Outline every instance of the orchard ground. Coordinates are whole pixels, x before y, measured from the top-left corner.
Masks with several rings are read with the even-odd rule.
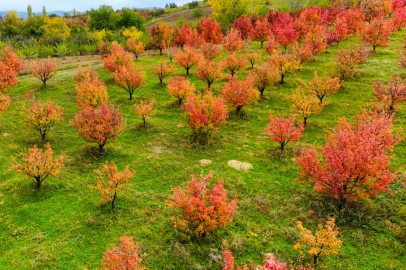
[[[345,117],[351,121],[364,108],[371,108],[376,99],[372,94],[374,81],[388,82],[390,76],[399,75],[406,77],[406,71],[398,65],[398,53],[402,48],[406,29],[391,34],[389,46],[370,56],[367,63],[356,68],[362,73],[356,80],[347,80],[339,92],[326,98],[328,104],[320,114],[312,117],[299,143],[293,146],[288,145],[285,154],[281,156],[278,143],[271,143],[264,132],[270,113],[288,118],[291,114],[290,94],[303,80],[310,81],[317,69],[319,77],[328,71],[340,47],[348,48],[350,44],[360,42],[354,37],[328,49],[327,53],[317,55],[315,62],[304,63],[300,71],[286,77],[284,84],[265,90],[264,96],[256,105],[246,108],[244,118],[236,118],[231,107],[228,123],[220,127],[215,145],[199,146],[191,143],[190,130],[186,127],[178,101],[168,95],[166,89],[149,70],[162,57],[169,61],[166,56],[143,54],[137,62],[147,73],[147,85],[136,90],[133,101],[128,99],[128,94],[114,83],[113,74],[106,72],[100,63],[93,63],[108,88],[109,102],[117,105],[127,118],[127,128],[114,142],[107,145],[105,157],[97,156],[97,145],[83,141],[69,122],[78,111],[74,84],[71,79],[77,68],[67,67],[61,68],[55,78],[49,81],[47,89],[42,87],[42,83],[31,75],[20,75],[18,87],[10,90],[11,105],[0,117],[0,182],[6,184],[2,191],[5,200],[0,217],[1,247],[0,269],[99,269],[103,254],[111,243],[117,244],[124,233],[141,244],[140,254],[146,253],[143,264],[149,269],[222,269],[222,243],[226,242],[239,265],[249,264],[251,259],[257,263],[262,262],[266,253],[274,253],[279,260],[297,259],[300,255],[293,247],[299,237],[296,221],[301,220],[306,228],[314,230],[329,217],[335,217],[343,245],[339,254],[321,258],[321,263],[330,269],[406,269],[406,246],[387,224],[399,221],[399,212],[406,209],[406,195],[400,179],[390,186],[396,197],[382,193],[375,198],[362,200],[342,210],[337,209],[333,201],[316,193],[312,186],[295,182],[300,167],[292,160],[301,148],[324,144],[326,131],[337,125],[339,118]],[[188,235],[176,231],[170,219],[176,214],[164,204],[174,187],[185,187],[190,178],[189,173],[207,174],[211,169],[214,175],[214,182],[223,178],[230,197],[237,194],[239,208],[233,222],[203,241],[197,241]],[[66,162],[60,174],[46,180],[42,191],[37,191],[31,180],[10,170],[10,157],[36,144],[42,146],[39,134],[24,128],[20,111],[31,104],[25,96],[27,89],[36,89],[36,98],[44,101],[49,98],[64,109],[63,122],[55,125],[47,137],[56,156],[62,151],[66,153]],[[131,181],[132,187],[119,195],[115,212],[107,205],[101,205],[99,194],[90,193],[89,185],[95,185],[94,171],[100,163],[114,160],[121,172],[127,164],[136,174]],[[156,99],[156,114],[147,120],[147,129],[143,128],[141,119],[136,118],[133,105],[136,101]],[[391,164],[392,171],[405,172],[406,144],[405,140],[395,147]],[[406,129],[406,105],[400,105],[395,120],[395,130]],[[246,172],[236,170],[226,165],[230,159],[251,163],[254,167]],[[262,62],[270,57],[258,42],[252,42],[249,48],[262,53]],[[206,85],[190,74],[189,78],[196,86],[198,92]],[[237,74],[237,78],[245,78],[251,69],[248,63],[246,68]],[[212,85],[215,94],[219,95],[223,81]],[[198,162],[207,158],[213,162],[203,168]],[[179,66],[176,75],[185,75],[185,70]],[[228,54],[224,53],[215,62]]]

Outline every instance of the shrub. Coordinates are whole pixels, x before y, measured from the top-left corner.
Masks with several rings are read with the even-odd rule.
[[[213,177],[211,171],[208,175],[203,176],[199,179],[194,175],[191,176],[191,180],[188,184],[186,194],[183,189],[179,188],[172,189],[173,193],[168,200],[167,205],[172,208],[176,209],[180,211],[180,217],[176,218],[172,218],[175,228],[185,231],[193,235],[204,237],[214,231],[219,227],[225,227],[232,222],[232,218],[238,208],[236,199],[229,201],[227,197],[227,190],[223,188],[224,181],[218,181],[218,183],[213,185],[213,189],[209,189],[209,183],[206,182]]]
[[[300,69],[300,61],[297,59],[292,55],[275,52],[269,57],[268,61],[272,67],[277,69],[279,72],[281,79],[281,84],[285,83],[284,82],[284,79],[287,75],[292,73]]]
[[[197,8],[193,10],[192,15],[193,18],[199,19],[205,15],[205,13],[203,9]]]
[[[383,102],[385,108],[389,110],[389,111],[393,111],[398,103],[406,101],[406,82],[400,77],[391,77],[389,82],[386,87],[382,82],[378,81],[374,83],[375,90],[374,94],[379,100]]]
[[[161,60],[156,66],[152,67],[150,71],[159,78],[160,84],[164,84],[163,83],[164,78],[172,74],[176,71],[176,68],[174,64],[170,63],[166,63],[164,59],[161,59]]]
[[[130,53],[125,52],[124,48],[122,47],[118,44],[114,42],[112,45],[111,49],[111,53],[107,55],[108,56],[103,59],[104,65],[106,70],[110,72],[116,72],[120,66],[127,68],[130,68],[133,64],[133,59]]]
[[[45,87],[46,87],[46,83],[47,81],[55,76],[57,72],[57,63],[55,59],[51,59],[49,55],[47,59],[45,59],[37,60],[32,63],[31,71],[34,77],[35,77],[39,79],[43,82],[44,86]]]
[[[244,49],[245,45],[240,32],[236,29],[231,29],[227,35],[223,38],[223,49],[231,53],[232,52],[240,51]]]
[[[118,70],[114,73],[114,77],[115,81],[118,86],[126,91],[130,94],[130,98],[128,99],[132,100],[132,96],[135,90],[139,87],[145,86],[146,74],[141,68],[134,68],[130,67],[128,68],[120,66],[118,66]]]
[[[253,88],[254,78],[252,77],[247,77],[245,81],[234,78],[228,74],[228,82],[224,84],[224,89],[219,92],[225,100],[233,107],[239,112],[244,107],[252,103],[256,103],[259,98],[259,93]]]
[[[233,77],[237,72],[245,67],[246,63],[246,59],[243,57],[238,58],[236,54],[237,53],[232,53],[230,54],[222,60],[222,63],[224,70],[228,71],[231,75]]]
[[[313,79],[307,83],[309,84],[304,83],[304,87],[308,92],[310,94],[316,97],[320,100],[320,104],[322,104],[325,96],[331,95],[339,91],[343,83],[338,77],[334,78],[328,78],[322,79],[317,76],[317,71],[315,71],[315,75]]]
[[[56,158],[52,157],[53,153],[49,143],[45,144],[46,151],[41,150],[43,149],[38,149],[36,145],[32,148],[28,149],[29,153],[22,152],[16,156],[21,156],[21,162],[18,162],[12,155],[12,169],[16,171],[17,173],[26,175],[28,179],[33,179],[36,185],[37,189],[42,189],[42,183],[48,178],[57,175],[59,172],[59,168],[63,166],[64,162],[64,157]]]
[[[313,115],[317,114],[322,111],[323,107],[323,106],[317,98],[312,96],[307,95],[306,91],[301,87],[300,86],[291,94],[292,106],[292,111],[296,111],[302,116],[304,120],[303,124],[305,125],[306,127],[308,118],[312,117]]]
[[[155,102],[155,100],[151,100],[147,103],[141,100],[140,104],[134,104],[135,112],[138,117],[142,119],[144,124],[144,129],[146,126],[146,119],[156,113],[156,110],[153,110],[153,105]]]
[[[186,98],[194,93],[195,89],[195,88],[194,84],[190,84],[190,81],[181,76],[175,76],[174,78],[170,80],[168,85],[167,86],[168,94],[172,96],[177,98],[180,106],[182,105],[182,101]]]
[[[85,107],[90,107],[95,108],[99,107],[103,104],[107,103],[108,98],[108,94],[107,89],[105,85],[101,80],[100,82],[97,76],[92,79],[87,79],[77,83],[75,86],[77,94],[76,97],[77,103],[79,108],[81,109]]]
[[[249,72],[249,76],[253,77],[254,79],[254,87],[256,87],[260,93],[261,97],[262,96],[265,89],[273,85],[278,81],[280,80],[280,76],[279,71],[278,69],[272,66],[267,62],[263,62],[260,66],[256,66],[253,70]]]
[[[203,56],[191,47],[187,46],[186,46],[182,49],[184,50],[179,50],[174,56],[180,66],[184,67],[186,71],[186,75],[189,75],[189,70],[196,64],[197,64],[202,57]]]
[[[209,88],[210,90],[211,85],[215,82],[222,80],[224,76],[222,72],[223,70],[223,66],[221,62],[217,63],[210,61],[211,60],[202,59],[198,64],[197,68],[196,77],[201,80],[206,82],[207,84],[207,88]]]
[[[256,53],[252,51],[251,52],[247,52],[245,55],[245,58],[251,63],[251,67],[254,68],[254,66],[255,62],[259,59],[261,59],[261,55],[260,53]]]
[[[72,81],[76,83],[78,83],[88,80],[86,81],[91,81],[98,76],[97,72],[95,71],[93,67],[89,66],[91,65],[89,63],[85,71],[80,64],[78,68],[78,73],[72,76]]]

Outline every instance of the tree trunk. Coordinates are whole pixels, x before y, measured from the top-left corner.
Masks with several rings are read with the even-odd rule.
[[[317,255],[313,255],[314,266],[316,266],[317,265],[318,257]]]
[[[281,75],[281,84],[285,83],[284,82],[284,75]]]
[[[253,70],[254,63],[255,62],[251,62],[252,68]]]
[[[186,74],[188,77],[189,73],[189,69],[191,68],[186,68],[186,73],[188,74]]]
[[[160,83],[161,84],[163,84],[163,80],[164,78],[163,77],[159,77]]]
[[[179,106],[183,105],[182,104],[182,99],[184,98],[178,98]]]
[[[304,117],[304,126],[307,126],[307,117]]]
[[[46,89],[46,80],[43,80],[43,84]]]
[[[37,189],[41,189],[42,187],[42,183],[40,179],[38,178],[36,178],[37,188]]]
[[[44,132],[45,133],[40,132],[42,140],[42,142],[45,142],[46,133]]]
[[[112,204],[112,208],[114,211],[115,207],[115,203],[116,195],[116,191],[113,196],[111,206]]]
[[[146,127],[146,120],[147,119],[143,118],[144,126],[145,129]]]
[[[160,55],[162,55],[162,52],[163,48],[161,46],[160,51]]]
[[[136,58],[137,61],[138,59],[138,54],[135,54]]]
[[[130,96],[130,100],[132,100],[132,94],[134,93],[130,92],[129,91]]]
[[[104,151],[104,144],[100,145],[99,146],[99,152],[101,155]]]
[[[263,45],[264,41],[261,41],[261,48],[263,48]]]
[[[261,89],[259,90],[260,92],[260,96],[263,96],[263,93],[265,89]]]
[[[281,145],[280,149],[282,153],[284,152],[284,148],[285,144],[283,143],[279,144]]]
[[[242,106],[237,106],[236,108],[237,112],[240,112],[242,108]]]

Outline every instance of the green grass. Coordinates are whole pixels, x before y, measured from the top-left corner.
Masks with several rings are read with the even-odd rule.
[[[335,95],[325,98],[329,103],[320,114],[310,119],[300,143],[287,147],[287,154],[280,156],[277,143],[271,143],[264,133],[270,112],[288,117],[292,113],[289,95],[302,80],[310,81],[316,69],[321,76],[334,60],[338,47],[329,48],[329,52],[317,56],[317,61],[303,64],[302,70],[285,78],[287,83],[265,90],[265,96],[257,104],[246,109],[246,119],[231,117],[225,126],[220,127],[217,142],[211,146],[196,146],[190,143],[190,132],[187,127],[178,126],[183,120],[180,109],[155,77],[148,71],[162,56],[141,56],[138,62],[147,72],[147,85],[137,90],[134,101],[128,100],[128,94],[115,85],[112,74],[97,65],[100,77],[107,85],[111,103],[116,104],[127,118],[127,129],[115,142],[107,145],[105,157],[94,156],[96,145],[84,142],[68,122],[78,111],[75,98],[75,89],[71,78],[76,69],[64,69],[42,89],[40,81],[29,75],[19,77],[19,86],[10,90],[11,105],[0,117],[0,182],[7,185],[2,189],[5,201],[0,216],[1,241],[0,269],[99,269],[103,252],[113,243],[117,243],[124,233],[141,243],[141,253],[148,254],[143,263],[150,269],[221,269],[222,241],[227,242],[238,264],[249,263],[251,259],[258,263],[262,262],[266,253],[274,253],[280,260],[297,259],[300,254],[292,248],[299,236],[295,223],[300,219],[306,227],[315,230],[318,224],[331,216],[335,217],[344,243],[339,254],[321,258],[321,262],[329,269],[406,269],[406,245],[401,243],[399,237],[387,227],[384,220],[399,221],[398,210],[406,206],[404,189],[399,181],[391,186],[396,196],[381,194],[376,198],[359,201],[354,207],[339,212],[332,201],[315,193],[311,186],[295,182],[300,167],[291,160],[301,147],[324,144],[326,130],[335,126],[340,118],[345,117],[351,121],[364,108],[371,108],[374,101],[372,84],[377,80],[387,82],[392,75],[406,76],[406,72],[397,63],[397,53],[402,48],[406,29],[391,35],[389,48],[379,48],[359,70],[362,74],[355,80],[346,81],[343,88]],[[238,195],[240,207],[233,223],[223,229],[219,229],[211,238],[201,242],[192,241],[189,236],[175,231],[169,219],[175,213],[164,204],[173,188],[179,186],[185,187],[191,172],[207,174],[212,169],[215,181],[223,178],[230,195]],[[39,134],[24,128],[20,111],[31,103],[24,96],[27,89],[38,89],[37,99],[45,100],[49,98],[64,109],[63,122],[55,125],[48,138],[55,153],[66,152],[66,163],[60,174],[45,181],[43,191],[35,190],[33,183],[10,169],[10,156],[36,144],[41,145]],[[93,171],[102,163],[113,159],[121,171],[128,164],[136,173],[127,192],[119,194],[116,212],[111,211],[108,206],[101,205],[98,194],[90,193],[88,186],[95,183]],[[135,117],[132,105],[140,99],[156,99],[157,114],[146,121],[151,127],[145,130],[140,126],[142,121]],[[391,165],[394,171],[405,172],[406,142],[402,141],[395,149]],[[234,160],[253,163],[253,168],[246,173],[227,167],[227,160]],[[405,130],[406,106],[401,105],[395,121],[395,128]],[[263,61],[269,55],[254,41],[249,47],[263,53]],[[214,163],[204,168],[199,166],[199,159],[210,159]],[[190,80],[201,90],[205,84],[191,75]],[[216,95],[221,88],[223,81],[213,85]],[[250,69],[248,65],[237,77],[245,77]],[[347,47],[357,39],[341,42],[340,46]],[[180,66],[176,74],[182,75],[186,72]]]

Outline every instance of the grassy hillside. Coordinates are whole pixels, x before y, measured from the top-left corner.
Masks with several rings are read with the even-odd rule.
[[[387,83],[391,75],[406,75],[406,71],[399,66],[397,52],[402,48],[406,29],[390,35],[390,47],[380,48],[359,69],[361,76],[355,80],[346,81],[343,88],[336,94],[326,99],[329,103],[320,114],[310,119],[301,142],[293,147],[289,145],[285,155],[280,155],[277,143],[270,143],[264,132],[269,112],[287,117],[291,114],[290,94],[302,80],[310,81],[316,69],[321,76],[334,60],[338,47],[334,46],[311,63],[305,63],[300,71],[286,78],[286,83],[265,91],[265,95],[257,104],[246,109],[246,116],[243,120],[231,115],[226,126],[220,127],[217,143],[211,146],[197,146],[190,142],[190,132],[186,127],[176,100],[168,95],[164,86],[148,70],[163,56],[155,55],[142,57],[137,61],[147,72],[147,85],[137,90],[134,101],[128,100],[128,94],[115,85],[112,74],[105,71],[100,64],[96,64],[100,77],[107,85],[111,102],[117,105],[127,118],[127,129],[115,142],[107,145],[105,157],[96,156],[96,145],[87,143],[77,136],[69,121],[78,111],[75,98],[76,92],[71,78],[77,69],[63,68],[45,90],[32,75],[20,76],[18,87],[11,90],[11,105],[0,117],[0,182],[6,184],[2,190],[5,200],[0,216],[0,269],[99,269],[103,252],[113,243],[117,243],[124,233],[141,243],[141,253],[147,253],[144,263],[150,269],[221,269],[222,242],[226,241],[238,264],[263,261],[265,253],[274,253],[280,260],[297,259],[300,254],[292,248],[300,235],[295,224],[297,220],[303,221],[304,226],[313,230],[330,216],[335,216],[344,243],[338,255],[322,258],[322,263],[329,269],[406,269],[406,247],[386,224],[386,219],[397,223],[399,210],[406,207],[406,196],[400,180],[391,186],[396,196],[381,193],[377,198],[364,200],[341,211],[337,210],[332,201],[316,193],[311,186],[294,182],[300,167],[292,159],[301,147],[324,144],[326,131],[335,126],[340,118],[345,117],[351,121],[364,108],[371,108],[374,101],[372,83],[377,80]],[[238,195],[240,208],[232,223],[225,229],[220,229],[206,241],[198,242],[172,228],[170,218],[174,213],[165,204],[172,187],[186,186],[192,172],[205,174],[213,170],[214,180],[224,179],[230,195]],[[64,109],[63,122],[55,125],[48,138],[55,153],[66,152],[66,165],[58,176],[46,180],[42,191],[35,190],[33,183],[10,169],[10,156],[36,144],[41,145],[39,134],[24,128],[20,111],[31,104],[24,95],[28,89],[37,89],[37,98],[44,100],[50,98]],[[121,171],[128,164],[136,173],[127,192],[119,194],[116,211],[111,211],[108,206],[100,205],[100,196],[89,192],[88,185],[95,185],[94,172],[102,162],[114,160]],[[141,127],[142,120],[136,118],[132,104],[140,99],[156,99],[157,114],[148,120],[149,127],[145,130]],[[405,172],[406,140],[395,147],[391,167],[395,171]],[[227,161],[233,159],[254,164],[247,173],[227,167]],[[406,130],[406,106],[402,105],[396,117],[395,128]],[[249,46],[262,53],[265,61],[268,56],[256,41]],[[189,77],[200,91],[205,85],[193,76]],[[214,163],[205,167],[198,166],[201,159],[210,159]],[[248,65],[237,77],[245,77],[250,69]],[[223,82],[213,84],[216,95],[222,86]],[[340,46],[347,47],[357,39],[341,42]],[[180,66],[176,74],[182,75],[186,72]]]

